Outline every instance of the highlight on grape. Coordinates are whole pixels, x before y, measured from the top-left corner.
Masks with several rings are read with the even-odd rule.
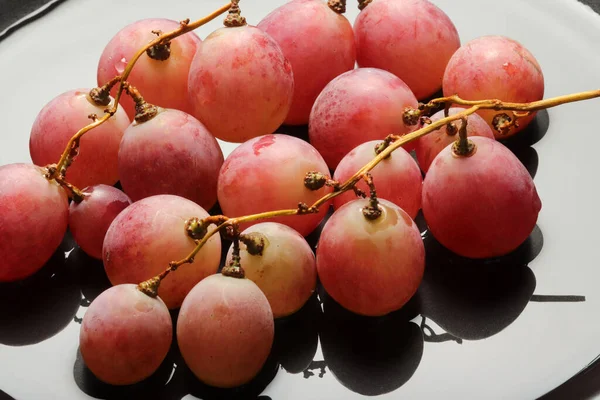
[[[509,37],[484,36],[461,45],[459,31],[446,14],[427,0],[360,0],[360,14],[353,25],[344,15],[345,0],[291,0],[254,25],[247,23],[236,0],[197,20],[146,19],[132,23],[114,35],[99,58],[96,88],[66,90],[46,105],[31,126],[30,143],[31,164],[0,165],[0,282],[19,282],[37,273],[56,251],[68,229],[83,252],[101,261],[112,286],[92,301],[81,323],[80,348],[84,363],[99,380],[111,385],[128,385],[145,380],[156,371],[175,341],[194,377],[207,385],[222,388],[238,387],[252,381],[264,367],[274,344],[274,321],[298,313],[319,287],[348,312],[374,318],[402,309],[418,290],[424,275],[426,247],[414,220],[420,210],[432,235],[452,253],[475,260],[506,256],[525,241],[534,228],[543,202],[527,169],[501,140],[521,133],[540,109],[600,97],[600,90],[545,99],[542,68],[528,49]],[[225,13],[224,25],[202,40],[192,31]],[[277,132],[282,124],[308,126],[308,141]],[[240,144],[226,159],[217,139]],[[413,31],[395,29],[418,20],[427,22]],[[315,252],[305,238],[320,230]],[[420,102],[441,89],[445,97]],[[298,37],[311,30],[311,40]],[[227,251],[220,239],[232,242]]]

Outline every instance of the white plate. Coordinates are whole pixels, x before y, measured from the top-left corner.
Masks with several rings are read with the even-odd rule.
[[[397,390],[381,395],[381,399],[535,399],[567,380],[600,354],[600,320],[596,317],[600,308],[600,274],[597,263],[599,210],[597,173],[600,169],[598,122],[599,99],[548,110],[549,126],[543,138],[525,151],[534,164],[538,160],[535,181],[544,205],[537,224],[543,235],[543,247],[535,259],[504,280],[516,288],[504,291],[503,301],[473,304],[473,292],[464,300],[423,300],[440,321],[426,323],[438,336],[425,329],[427,335],[424,345],[419,329],[420,315],[403,328],[403,334],[385,336],[393,360],[378,375],[386,378],[379,381],[368,373],[385,362],[379,357],[368,370],[354,367],[343,355],[363,351],[378,343],[366,343],[361,347],[335,349],[331,363],[338,380],[327,366],[319,378],[324,353],[319,345],[311,373],[290,374],[281,368],[262,394],[273,399],[356,399],[364,397],[338,382],[377,395],[404,382]],[[104,46],[117,30],[136,19],[160,16],[177,20],[200,17],[222,5],[224,1],[210,0],[147,1],[81,0],[65,2],[46,16],[12,34],[0,44],[0,121],[0,163],[29,162],[28,143],[30,127],[39,110],[53,97],[69,89],[94,86],[97,61]],[[540,61],[546,80],[546,98],[600,87],[600,16],[574,0],[433,0],[454,20],[463,43],[485,34],[502,34],[522,42]],[[84,315],[85,307],[78,310],[80,283],[63,283],[63,293],[25,307],[5,292],[0,312],[0,388],[17,399],[90,399],[78,385],[96,397],[109,398],[119,392],[83,381],[77,357],[79,325],[73,321],[46,340],[30,345],[14,346],[22,319],[10,317],[10,309],[28,309],[28,334],[41,339],[45,327],[58,314],[65,322]],[[181,365],[171,374],[170,364],[164,382],[151,387],[150,398],[178,399],[188,394],[181,384]],[[284,0],[242,1],[242,10],[250,23],[255,24]],[[538,297],[571,295],[584,296],[585,302],[526,302],[533,291]],[[308,336],[300,338],[310,351],[317,332],[306,324]],[[444,341],[442,326],[463,337],[460,344],[455,340]],[[220,25],[220,19],[196,31],[202,38]],[[352,22],[357,14],[355,2],[349,2],[347,16]],[[471,277],[468,282],[481,286],[490,275]],[[125,398],[136,398],[141,392],[125,392]],[[408,343],[405,352],[393,351],[403,343]],[[338,346],[348,332],[339,330]],[[197,396],[205,390],[192,385]],[[24,329],[21,344],[28,339]],[[466,325],[455,325],[461,318]],[[363,377],[358,383],[352,376]],[[223,149],[227,155],[232,147]]]

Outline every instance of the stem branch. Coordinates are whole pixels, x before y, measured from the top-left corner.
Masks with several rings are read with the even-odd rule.
[[[481,109],[508,110],[512,111],[531,112],[553,107],[564,104],[600,97],[600,90],[594,90],[546,99],[529,103],[507,103],[496,99],[472,101],[464,100],[457,96],[444,97],[432,100],[427,106],[455,104],[471,106],[463,111],[438,120],[408,134],[402,136],[390,135],[385,139],[387,145],[384,149],[378,148],[379,152],[373,159],[342,184],[337,185],[335,190],[323,196],[310,206],[300,202],[299,208],[270,211],[234,218],[230,218],[221,215],[209,217],[202,221],[203,225],[207,225],[207,220],[217,225],[216,229],[208,232],[197,244],[193,251],[186,257],[181,260],[172,262],[164,272],[150,280],[141,283],[139,287],[145,287],[150,283],[159,282],[172,271],[184,264],[193,262],[194,258],[207,241],[216,233],[229,226],[236,226],[241,223],[282,216],[300,215],[318,212],[319,207],[338,195],[355,188],[356,183],[361,179],[366,179],[371,189],[371,198],[375,197],[372,182],[369,172],[390,154],[403,145],[439,129],[454,121],[462,120],[462,124],[459,134],[466,140],[466,125],[467,117]]]

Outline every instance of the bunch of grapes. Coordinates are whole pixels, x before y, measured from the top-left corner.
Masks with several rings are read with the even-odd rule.
[[[463,257],[482,259],[508,255],[527,239],[536,223],[542,205],[530,173],[501,141],[522,131],[542,108],[598,96],[597,92],[544,100],[544,75],[533,55],[514,39],[489,35],[461,45],[458,31],[446,14],[427,0],[362,0],[354,26],[343,14],[346,1],[292,0],[271,13],[255,26],[247,24],[236,0],[197,22],[146,19],[123,28],[108,43],[98,62],[98,87],[66,91],[42,108],[30,132],[31,163],[0,166],[0,282],[23,280],[40,270],[58,247],[68,228],[82,250],[101,261],[113,286],[94,299],[81,325],[80,350],[86,364],[99,379],[111,385],[134,384],[155,373],[175,339],[186,363],[199,380],[215,387],[235,387],[253,380],[265,363],[273,345],[275,319],[292,315],[304,306],[319,285],[342,307],[361,316],[382,316],[402,308],[418,290],[425,269],[425,247],[414,219],[421,211],[432,235],[446,248]],[[224,26],[202,40],[191,31],[227,11]],[[278,132],[280,125],[308,125],[308,141]],[[323,225],[315,253],[304,238]],[[237,143],[236,149],[225,159],[219,141]],[[218,235],[232,242],[226,256]],[[169,310],[179,310],[175,328]],[[427,100],[441,90],[445,97]],[[329,207],[334,213],[324,222]]]

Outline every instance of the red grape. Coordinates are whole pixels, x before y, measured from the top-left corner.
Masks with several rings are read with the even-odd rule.
[[[105,235],[110,225],[116,216],[132,203],[127,195],[115,187],[104,185],[97,185],[83,189],[84,200],[79,203],[74,201],[70,203],[69,212],[69,228],[76,242],[83,251],[94,258],[102,259],[102,248]]]
[[[420,138],[415,141],[415,152],[419,165],[424,172],[428,171],[429,167],[439,152],[458,138],[457,132],[462,123],[460,120],[453,123],[457,130],[452,135],[448,134],[445,127],[430,133]],[[476,114],[472,114],[467,117],[467,136],[482,136],[494,139],[494,133],[485,120]],[[444,118],[444,111],[442,110],[433,115],[430,119],[434,122]],[[464,110],[464,108],[456,107],[449,108],[449,115],[454,115]]]
[[[210,209],[217,201],[217,177],[224,159],[221,149],[216,140],[197,119],[179,110],[167,109],[158,113],[154,118],[142,123],[133,123],[125,132],[120,146],[118,164],[123,189],[134,201],[154,195],[163,194],[171,194],[181,196],[193,201],[206,209]]]
[[[473,137],[469,139],[476,145],[475,153],[467,157],[456,157],[452,151],[452,146],[448,146],[436,157],[431,165],[424,181],[423,192],[423,213],[430,231],[439,242],[454,253],[471,258],[487,258],[504,255],[514,250],[527,239],[535,226],[541,206],[541,202],[530,174],[513,153],[501,143],[486,137]]]
[[[172,108],[190,113],[192,109],[187,93],[187,78],[192,60],[201,41],[194,32],[189,32],[172,40],[170,46],[170,57],[165,60],[158,60],[150,58],[147,54],[143,54],[136,63],[127,81],[139,90],[147,102],[166,108]],[[168,32],[180,27],[180,23],[172,20],[152,18],[137,21],[121,29],[109,42],[104,49],[99,61],[97,75],[98,85],[103,85],[115,76],[123,73],[127,64],[138,50],[157,37],[152,30]],[[132,120],[135,114],[133,100],[128,96],[123,96],[119,102]]]
[[[0,167],[0,282],[15,281],[23,279],[32,275],[43,267],[60,245],[67,230],[68,218],[68,198],[65,191],[53,181],[49,181],[43,176],[44,172],[42,168],[31,164],[9,164]]]
[[[420,100],[425,99],[441,89],[444,71],[451,56],[460,47],[460,40],[457,30],[448,16],[439,8],[427,0],[378,0],[371,3],[361,11],[354,23],[357,51],[357,62],[360,67],[372,67],[384,69],[393,73],[403,80]]]
[[[256,283],[266,296],[270,304],[274,317],[278,318],[292,314],[299,310],[307,301],[315,290],[317,275],[313,251],[304,238],[299,233],[285,225],[271,222],[263,222],[247,229],[242,233],[257,235],[264,241],[265,246],[260,255],[252,255],[245,251],[245,246],[241,243],[241,264],[245,272],[246,277]],[[227,255],[227,262],[232,260],[233,247],[231,247]]]
[[[294,79],[294,91],[292,104],[284,123],[291,125],[303,125],[308,123],[310,112],[315,100],[327,83],[337,76],[354,68],[356,57],[356,52],[352,27],[347,18],[333,11],[324,2],[317,0],[298,0],[291,1],[276,9],[264,18],[257,26],[275,39],[281,48],[284,55],[291,63]],[[299,38],[305,35],[310,36],[309,40]]]
[[[178,345],[185,362],[197,378],[209,385],[220,387],[236,387],[248,382],[257,375],[265,363],[273,344],[274,334],[274,325],[273,316],[268,301],[257,285],[248,279],[230,277],[219,274],[215,274],[198,283],[185,298],[180,310],[176,328]]]
[[[544,94],[544,77],[540,66],[532,53],[521,44],[514,40],[503,36],[484,36],[466,43],[453,55],[444,74],[443,87],[444,96],[457,95],[467,100],[499,99],[505,102],[529,102],[541,100]],[[506,136],[494,130],[495,137],[500,138],[507,137],[520,131],[533,120],[535,113],[519,119],[519,128],[513,128]],[[494,110],[479,110],[478,113],[493,127],[492,123],[494,116],[499,112]],[[513,113],[508,110],[507,114],[512,117]]]
[[[343,157],[358,145],[370,140],[383,139],[390,134],[406,134],[415,129],[404,124],[402,116],[406,107],[417,108],[418,104],[416,98],[406,84],[399,78],[389,72],[373,68],[360,68],[345,73],[332,80],[318,96],[312,109],[309,124],[309,139],[325,160],[330,168],[334,169]],[[408,144],[408,149],[412,149],[412,144]]]
[[[405,211],[410,217],[414,219],[421,207],[422,176],[419,167],[410,154],[400,147],[392,153],[389,157],[381,161],[371,172],[378,196],[387,200],[397,205]],[[375,146],[382,141],[370,141],[357,146],[341,160],[334,173],[334,179],[342,183],[351,177],[356,172],[376,156]],[[347,202],[354,200],[356,196],[353,191],[348,191],[333,198],[333,205],[337,209]],[[364,181],[360,181],[356,186],[368,194],[370,190]]]
[[[171,345],[173,328],[169,311],[160,298],[152,298],[143,293],[133,284],[125,284],[112,287],[103,292],[91,303],[84,316],[80,332],[80,352],[86,365],[99,380],[112,385],[126,385],[140,382],[154,373],[165,358]]]
[[[85,126],[93,122],[87,117],[92,114],[102,117],[107,106],[97,105],[88,97],[89,89],[79,89],[66,92],[56,97],[43,107],[33,124],[30,136],[29,148],[31,158],[34,164],[44,166],[57,162],[72,136]],[[66,178],[69,182],[78,187],[83,187],[99,184],[114,185],[119,179],[117,165],[117,156],[120,142],[124,132],[130,122],[124,111],[119,109],[112,118],[85,134],[80,141],[79,155],[67,171]]]
[[[109,279],[113,285],[125,283],[139,283],[158,275],[169,266],[169,262],[180,260],[191,252],[195,246],[194,240],[187,236],[185,230],[185,221],[192,217],[205,218],[209,215],[202,207],[182,197],[171,195],[156,195],[137,201],[125,209],[114,219],[105,236],[103,247],[103,260],[105,269]],[[158,294],[171,310],[180,306],[184,298],[194,285],[207,276],[216,272],[219,265],[221,253],[221,243],[218,236],[213,236],[199,252],[193,263],[184,265],[175,273],[169,274],[161,283]]]
[[[292,68],[275,41],[267,34],[255,27],[243,26],[221,28],[209,35],[200,45],[190,68],[188,85],[189,95],[194,108],[193,115],[206,125],[210,132],[218,138],[229,142],[242,142],[258,136],[273,133],[284,121],[291,105],[294,88]]]
[[[346,204],[334,212],[323,228],[318,244],[316,256],[318,276],[326,292],[343,307],[355,313],[370,316],[380,316],[399,309],[413,296],[422,280],[425,264],[425,250],[418,228],[409,215],[396,205],[385,200],[380,200],[381,216],[375,220],[366,219],[362,211],[369,203],[369,199],[359,199]]]
[[[218,180],[218,195],[219,203],[225,215],[233,217],[281,209],[292,209],[297,207],[300,201],[310,205],[333,189],[326,187],[313,191],[306,188],[303,184],[306,173],[310,171],[327,172],[328,168],[320,154],[308,143],[297,138],[282,134],[272,134],[252,139],[237,147],[224,162]],[[314,230],[326,215],[328,204],[324,204],[317,213],[296,217],[281,217],[271,218],[270,222],[278,222],[289,226],[305,236]],[[256,223],[243,223],[240,228],[244,229]]]

